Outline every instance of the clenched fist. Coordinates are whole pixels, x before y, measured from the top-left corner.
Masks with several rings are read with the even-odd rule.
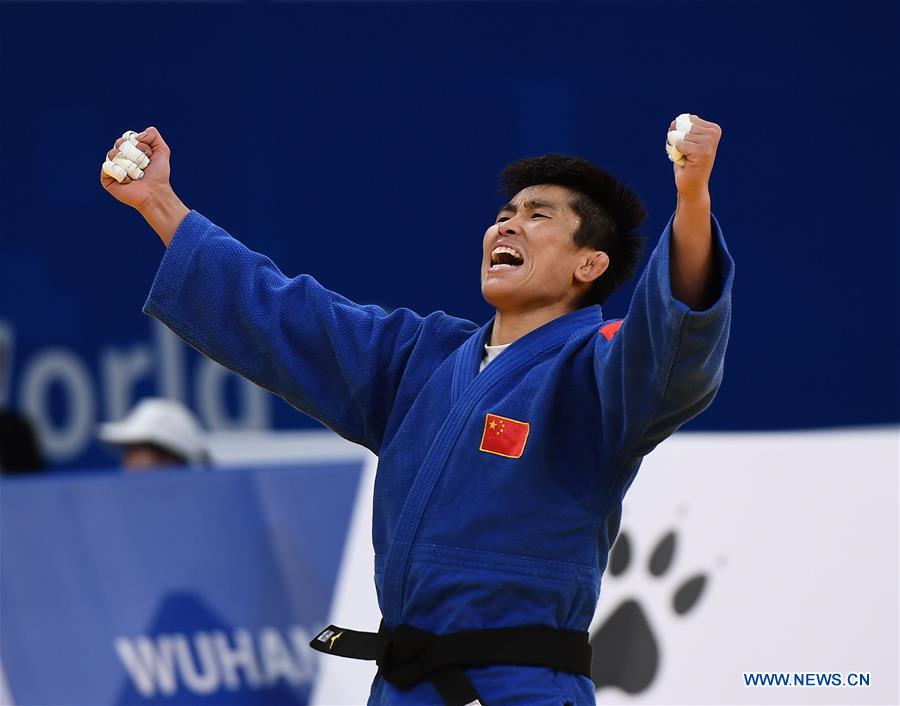
[[[680,196],[691,198],[708,195],[708,185],[722,131],[719,125],[702,119],[695,115],[690,115],[690,131],[684,131],[683,137],[672,145],[684,157],[673,165],[676,187]],[[669,132],[682,128],[672,121],[669,128]]]
[[[101,169],[100,178],[101,185],[119,201],[140,210],[153,195],[169,188],[170,164],[169,165],[170,150],[157,129],[149,126],[146,130],[137,135],[137,141],[134,146],[149,158],[150,162],[144,171],[144,177],[137,180],[126,177],[121,184]],[[123,137],[116,140],[113,147],[107,154],[108,161],[114,159],[127,139]]]
[[[120,183],[101,169],[100,182],[104,189],[119,201],[138,210],[167,246],[170,242],[180,224],[190,211],[176,196],[170,184],[170,149],[159,132],[155,127],[149,127],[137,135],[137,140],[134,146],[150,159],[149,163],[143,171],[143,177],[136,180],[127,177]],[[128,140],[124,137],[116,140],[113,147],[107,154],[108,161],[114,159],[122,144]]]

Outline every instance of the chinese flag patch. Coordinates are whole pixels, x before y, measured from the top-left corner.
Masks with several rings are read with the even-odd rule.
[[[530,428],[530,424],[492,414],[487,414],[481,443],[480,450],[486,452],[510,458],[520,458],[524,450]]]
[[[611,341],[615,334],[617,333],[623,322],[621,319],[617,321],[614,321],[605,325],[599,329],[599,333],[605,337],[607,341]]]

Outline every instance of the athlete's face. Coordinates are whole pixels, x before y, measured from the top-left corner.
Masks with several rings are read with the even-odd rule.
[[[574,235],[580,224],[580,218],[570,206],[574,193],[565,187],[554,185],[539,185],[524,189],[499,211],[495,223],[487,229],[483,241],[483,255],[481,278],[483,296],[493,306],[502,311],[518,312],[561,303],[572,310],[588,285],[605,270],[608,259],[604,253],[575,245]]]

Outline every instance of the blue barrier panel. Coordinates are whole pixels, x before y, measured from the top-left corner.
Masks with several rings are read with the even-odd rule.
[[[318,664],[306,643],[327,619],[361,471],[360,461],[285,468],[204,473],[169,472],[5,480],[0,485],[0,547],[3,568],[0,578],[0,654],[13,698],[17,704],[237,704],[298,705],[307,703]]]

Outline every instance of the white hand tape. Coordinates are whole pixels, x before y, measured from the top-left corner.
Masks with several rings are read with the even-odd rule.
[[[682,131],[678,130],[668,131],[667,139],[667,143],[675,147],[678,142],[684,139],[686,133]]]
[[[104,173],[113,178],[121,184],[128,176],[127,172],[121,167],[109,160],[106,160],[102,166]]]
[[[138,180],[142,178],[144,174],[142,170],[132,161],[123,157],[116,157],[112,162],[126,171],[129,177],[135,180]]]
[[[123,133],[122,137],[128,140],[131,144],[136,145],[138,141],[137,136],[137,132],[129,130]]]
[[[119,151],[124,157],[132,161],[141,169],[146,169],[150,162],[150,159],[139,149],[130,142],[127,141],[120,144]]]
[[[686,165],[686,160],[683,154],[679,151],[673,146],[667,142],[666,145],[666,151],[671,161],[677,165],[682,167]]]
[[[687,133],[691,132],[691,127],[693,124],[690,119],[690,115],[686,113],[677,116],[675,129],[682,132]]]

